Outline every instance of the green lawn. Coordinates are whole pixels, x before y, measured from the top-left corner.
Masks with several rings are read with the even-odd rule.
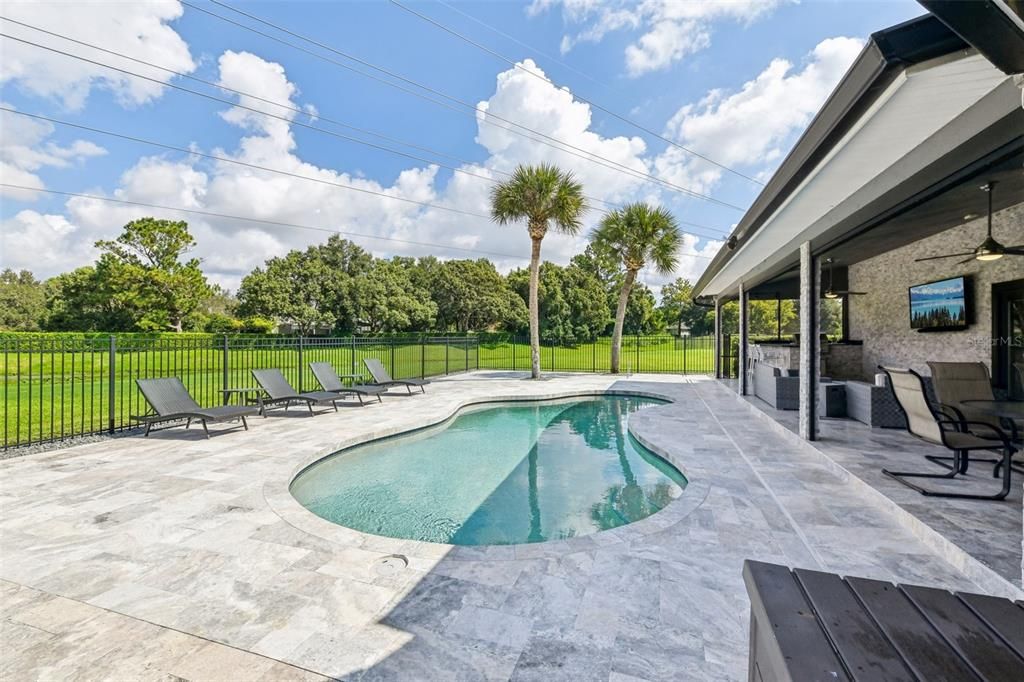
[[[1,364],[4,377],[0,425],[4,447],[107,430],[110,426],[112,398],[114,428],[131,425],[131,415],[144,414],[146,407],[133,382],[139,377],[179,376],[201,405],[216,405],[222,402],[221,388],[254,386],[250,369],[280,367],[295,386],[307,391],[319,388],[307,365],[314,361],[329,361],[340,373],[365,374],[362,358],[378,357],[396,378],[435,376],[477,369],[520,370],[529,369],[529,347],[525,342],[497,341],[490,343],[460,338],[424,344],[417,341],[357,339],[307,339],[300,354],[294,338],[269,338],[241,341],[228,352],[228,371],[225,375],[223,341],[216,339],[178,341],[124,342],[115,354],[113,383],[110,382],[110,349],[101,342],[91,351],[67,352],[40,343],[31,353],[6,350]],[[713,351],[711,338],[690,339],[685,343],[671,337],[625,338],[621,362],[623,372],[710,373],[713,369]],[[582,372],[609,371],[610,339],[600,339],[595,342],[571,347],[542,346],[541,363],[543,371]]]

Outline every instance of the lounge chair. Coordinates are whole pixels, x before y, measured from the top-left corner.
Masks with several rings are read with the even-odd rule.
[[[327,362],[313,362],[308,365],[324,391],[342,395],[353,394],[359,399],[360,405],[364,404],[364,397],[375,397],[381,402],[381,394],[387,390],[382,386],[358,385],[346,386],[331,364]]]
[[[243,428],[247,430],[246,417],[258,415],[260,410],[251,406],[226,406],[203,408],[194,400],[179,378],[136,379],[136,384],[153,411],[143,416],[133,416],[133,419],[145,424],[145,434],[147,438],[153,424],[169,421],[185,420],[185,428],[188,428],[193,420],[199,421],[203,427],[206,438],[210,437],[206,422],[222,422],[240,420]]]
[[[309,410],[310,414],[314,414],[313,406],[331,404],[337,412],[337,401],[342,397],[337,393],[322,391],[298,393],[291,385],[279,369],[260,369],[251,371],[253,376],[268,397],[262,399],[264,406],[275,404],[284,403],[286,412],[291,403],[305,403]]]
[[[954,452],[952,465],[947,473],[900,472],[883,469],[884,474],[926,496],[967,499],[1002,500],[1007,496],[1011,488],[1012,467],[1011,462],[1015,450],[1002,430],[989,424],[963,420],[943,405],[930,403],[927,398],[922,377],[912,370],[888,368],[880,366],[880,370],[886,373],[900,408],[905,414],[909,433],[924,441],[945,447]],[[905,479],[916,478],[951,479],[966,472],[968,454],[975,450],[1000,451],[1003,457],[995,466],[993,476],[998,476],[1001,470],[1003,483],[1000,492],[993,495],[943,492],[923,488]],[[975,427],[991,428],[991,436],[984,438],[966,430]]]
[[[364,358],[363,362],[373,378],[373,384],[379,386],[387,388],[393,386],[402,386],[406,387],[409,394],[412,394],[412,387],[418,387],[422,393],[425,393],[424,386],[431,382],[428,380],[419,380],[415,379],[401,380],[396,380],[391,377],[380,361],[374,358]]]

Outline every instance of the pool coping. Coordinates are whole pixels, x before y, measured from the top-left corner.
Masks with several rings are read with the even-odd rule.
[[[298,475],[312,465],[341,451],[372,442],[442,425],[469,408],[496,403],[540,402],[553,400],[617,395],[643,397],[667,401],[665,405],[654,405],[641,412],[673,408],[675,401],[672,396],[657,391],[609,388],[605,389],[567,390],[529,396],[503,395],[461,401],[443,416],[425,423],[388,428],[360,434],[305,457],[264,482],[263,495],[269,508],[281,519],[299,530],[334,544],[402,557],[413,568],[425,568],[417,560],[431,562],[441,558],[466,561],[561,557],[573,553],[624,545],[669,528],[679,522],[703,504],[711,487],[705,482],[693,479],[680,457],[653,443],[634,427],[631,414],[627,422],[627,431],[642,445],[677,469],[688,481],[682,493],[663,508],[638,521],[618,527],[572,538],[532,543],[469,546],[393,538],[366,533],[334,523],[318,516],[301,505],[290,492],[290,485]]]

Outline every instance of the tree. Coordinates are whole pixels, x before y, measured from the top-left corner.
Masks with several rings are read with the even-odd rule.
[[[690,335],[697,336],[706,333],[705,326],[705,318],[709,309],[698,305],[693,300],[691,282],[685,278],[679,278],[663,286],[661,290],[660,310],[665,323],[673,327],[677,336],[682,336],[684,331],[689,331]]]
[[[38,331],[46,315],[45,294],[44,286],[30,271],[24,270],[16,272],[9,268],[0,272],[0,330],[9,331]]]
[[[54,331],[100,331],[109,332],[132,331],[137,329],[138,310],[127,302],[128,296],[116,296],[113,283],[106,277],[100,274],[95,266],[84,266],[72,271],[61,274],[46,281],[45,286],[46,308],[46,329]]]
[[[601,334],[611,319],[610,313],[605,301],[602,285],[593,274],[573,265],[563,267],[545,261],[540,268],[539,285],[540,339],[546,343],[566,346],[591,341]],[[529,271],[519,269],[511,272],[508,277],[510,287],[525,301],[529,294]],[[513,332],[520,329],[512,327]]]
[[[324,328],[350,332],[356,328],[359,311],[358,279],[372,269],[373,257],[359,246],[333,234],[325,244],[311,246],[304,251],[294,250],[284,256],[269,259],[263,268],[257,268],[243,279],[238,292],[240,315],[270,318],[286,324],[303,334],[310,334]]]
[[[401,261],[376,260],[368,271],[359,277],[355,288],[357,301],[357,321],[360,328],[373,333],[417,330],[426,330],[433,325],[437,309],[428,292],[414,284],[405,265]]]
[[[525,302],[516,294],[490,261],[486,259],[472,260],[452,260],[441,263],[435,260],[427,265],[429,271],[423,279],[432,299],[437,306],[437,322],[439,328],[445,330],[454,329],[460,332],[491,329],[496,327],[521,328],[528,324],[528,315]],[[420,260],[419,268],[425,259]]]
[[[605,217],[591,235],[591,241],[595,246],[595,251],[612,254],[625,270],[625,276],[619,295],[615,316],[615,325],[612,339],[610,368],[612,373],[619,373],[622,334],[627,304],[637,273],[649,263],[660,273],[667,274],[674,270],[678,261],[678,252],[682,238],[674,216],[664,208],[657,208],[641,203],[634,203],[613,211]]]
[[[531,378],[540,379],[540,344],[539,293],[541,244],[549,228],[570,235],[577,233],[581,226],[580,218],[586,207],[581,184],[575,181],[571,173],[561,171],[553,165],[542,164],[538,166],[518,166],[510,179],[497,185],[491,192],[492,218],[501,225],[520,220],[526,220],[532,247],[531,252],[528,304],[531,348]]]
[[[144,329],[171,329],[181,333],[185,318],[199,307],[210,294],[209,286],[196,258],[183,262],[180,258],[196,245],[186,222],[155,219],[148,217],[129,222],[115,241],[98,241],[96,245],[103,252],[96,266],[96,275],[111,285],[114,298],[137,312],[137,325]]]

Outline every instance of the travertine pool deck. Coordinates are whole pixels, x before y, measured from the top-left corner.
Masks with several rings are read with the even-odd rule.
[[[295,413],[253,420],[250,431],[217,432],[207,441],[198,430],[173,429],[143,438],[126,438],[0,461],[0,679],[290,680],[299,679],[584,680],[745,679],[748,617],[740,565],[748,558],[870,577],[1020,597],[1014,588],[945,559],[900,519],[874,503],[818,451],[794,444],[717,381],[666,376],[557,375],[538,383],[508,372],[478,372],[432,383],[426,396],[387,396],[383,403],[310,417]],[[510,547],[457,548],[369,536],[328,524],[302,509],[287,494],[287,483],[303,465],[342,446],[444,420],[465,404],[483,400],[552,397],[609,390],[661,395],[675,402],[638,411],[630,420],[631,433],[680,467],[691,483],[678,501],[640,523],[570,541]],[[395,573],[378,570],[379,560],[391,554],[405,556],[409,566]]]

